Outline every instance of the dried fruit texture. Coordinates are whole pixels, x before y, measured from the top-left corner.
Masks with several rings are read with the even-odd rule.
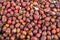
[[[4,26],[3,25],[3,24],[0,20],[0,27]]]
[[[6,22],[7,21],[7,17],[6,16],[2,16],[2,22]]]
[[[9,24],[6,24],[5,27],[9,27]]]
[[[5,0],[0,0],[0,2],[3,2]]]
[[[47,40],[51,40],[51,36],[48,35],[47,38]]]
[[[46,36],[42,36],[41,39],[42,40],[46,40]]]
[[[38,40],[36,37],[32,37],[31,40]]]
[[[55,22],[55,18],[51,18],[51,21],[54,22]]]
[[[55,34],[56,32],[56,30],[54,28],[52,31],[52,34]]]
[[[60,36],[60,1],[58,0],[0,0],[0,40],[59,40]]]

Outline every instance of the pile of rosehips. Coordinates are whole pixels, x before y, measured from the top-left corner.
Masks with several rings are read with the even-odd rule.
[[[58,0],[0,0],[0,40],[60,40],[60,1]]]

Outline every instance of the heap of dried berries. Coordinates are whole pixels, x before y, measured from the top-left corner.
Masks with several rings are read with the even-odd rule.
[[[0,40],[60,40],[60,1],[58,0],[0,0]]]

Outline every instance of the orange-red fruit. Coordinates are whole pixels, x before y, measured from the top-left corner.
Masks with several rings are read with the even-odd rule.
[[[40,38],[38,37],[42,36],[38,33],[36,35],[36,37]]]
[[[42,14],[43,16],[44,12],[43,10],[42,10],[40,10],[40,14]]]
[[[10,24],[11,24],[11,20],[8,20],[7,23]]]
[[[56,32],[60,32],[60,29],[58,28],[56,28]]]
[[[38,40],[38,38],[36,37],[32,37],[31,40]]]
[[[48,35],[47,38],[47,40],[51,40],[51,36]]]
[[[15,23],[15,21],[12,21],[13,26]]]
[[[48,35],[47,34],[46,31],[43,31],[42,34],[44,36]]]
[[[52,31],[52,34],[56,34],[56,30],[54,28]]]

